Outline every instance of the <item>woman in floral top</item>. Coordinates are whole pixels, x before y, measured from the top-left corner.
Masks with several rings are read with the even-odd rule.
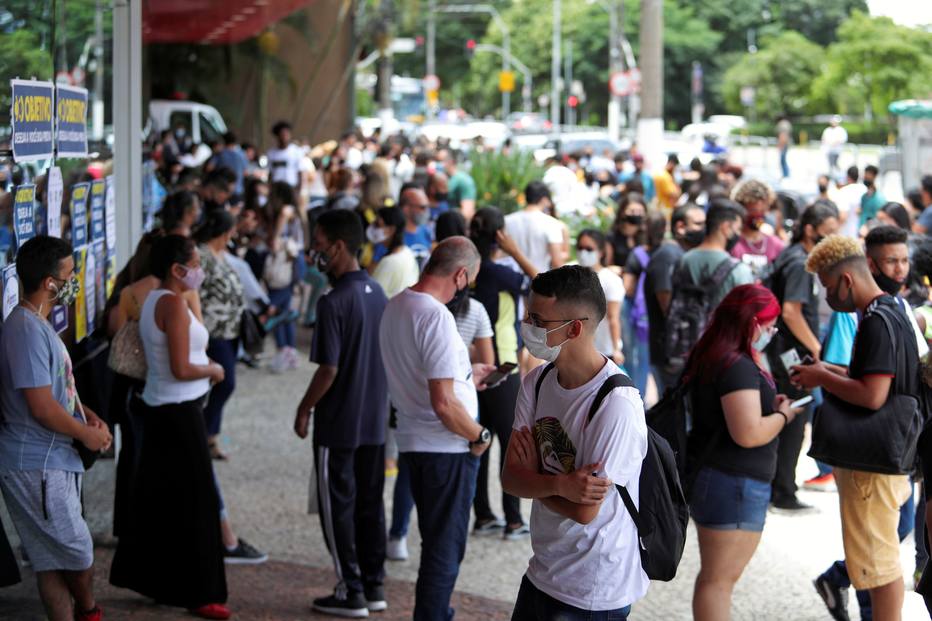
[[[206,277],[200,289],[203,318],[210,337],[207,353],[210,358],[223,366],[225,374],[223,381],[213,386],[204,409],[204,413],[211,453],[215,459],[226,459],[225,455],[220,451],[217,440],[220,432],[223,407],[235,389],[235,371],[240,333],[241,319],[245,306],[243,286],[233,267],[226,261],[227,247],[235,231],[233,216],[224,210],[211,210],[195,236],[198,242],[201,261]]]

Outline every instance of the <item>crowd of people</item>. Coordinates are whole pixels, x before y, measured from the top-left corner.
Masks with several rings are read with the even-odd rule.
[[[515,605],[513,619],[624,618],[648,589],[637,523],[616,486],[638,504],[649,440],[646,396],[685,393],[691,402],[683,479],[702,559],[692,602],[696,620],[728,619],[732,591],[759,544],[769,510],[797,516],[814,510],[797,497],[796,475],[808,422],[816,426],[823,412],[880,413],[900,396],[919,394],[921,361],[932,343],[932,239],[932,175],[903,204],[887,202],[876,187],[876,167],[820,177],[815,198],[803,205],[724,160],[682,167],[675,154],[653,175],[636,149],[610,157],[584,152],[554,157],[542,178],[520,189],[523,205],[512,214],[482,203],[462,154],[443,144],[354,134],[312,148],[295,144],[288,122],[273,126],[274,144],[263,157],[229,133],[197,176],[183,167],[176,135],[167,131],[153,155],[168,193],[154,229],[146,233],[119,277],[105,316],[113,381],[106,421],[80,403],[66,349],[47,321],[52,306],[74,301],[73,260],[68,242],[39,235],[19,249],[16,268],[25,294],[0,335],[0,485],[50,618],[101,619],[91,588],[93,547],[81,510],[82,454],[109,448],[115,423],[122,437],[114,516],[115,551],[110,582],[206,618],[228,618],[225,564],[265,562],[266,555],[236,535],[212,462],[228,459],[221,436],[224,408],[235,395],[238,363],[284,374],[298,369],[297,328],[313,329],[309,358],[316,366],[294,416],[294,433],[313,442],[316,505],[338,583],[332,593],[313,600],[315,611],[358,618],[386,609],[385,561],[406,561],[410,512],[416,508],[422,544],[413,616],[417,620],[452,619],[450,600],[470,534],[531,541],[533,553]],[[916,580],[926,566],[924,487],[916,497],[912,485],[932,463],[931,441],[922,436],[916,472],[882,470],[821,447],[805,488],[838,492],[845,555],[814,582],[834,618],[846,619],[847,586],[855,586],[863,619],[898,619],[904,592],[898,543],[916,526]],[[591,189],[613,221],[572,231],[560,216],[577,209],[567,179]],[[501,500],[489,498],[490,447],[497,439],[501,452]],[[383,491],[394,478],[391,520],[386,520]],[[267,333],[274,337],[274,356],[261,354]],[[522,512],[521,498],[533,499],[529,521]]]

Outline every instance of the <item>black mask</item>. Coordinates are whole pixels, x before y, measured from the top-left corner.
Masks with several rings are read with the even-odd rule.
[[[840,278],[833,292],[830,290],[826,292],[826,300],[829,306],[834,310],[838,312],[855,312],[857,309],[853,300],[853,293],[849,286],[847,299],[842,300],[839,296],[839,292],[845,278]]]
[[[446,202],[448,199],[448,193],[444,192],[438,192],[434,194],[434,198],[435,202],[439,203]]]
[[[818,187],[820,194],[825,194],[828,190],[828,186],[820,183]]]
[[[682,238],[688,248],[694,248],[703,242],[705,237],[705,232],[702,230],[687,230],[682,237]]]
[[[823,241],[825,237],[824,235],[818,235],[817,237],[812,240],[813,245],[816,245]]]
[[[625,222],[632,225],[639,226],[643,223],[643,216],[639,215],[629,215],[625,217]]]
[[[740,240],[740,234],[736,233],[727,239],[726,244],[725,250],[730,253]]]
[[[469,288],[468,286],[461,289],[458,288],[454,296],[446,305],[448,309],[454,316],[458,316],[465,308],[468,303],[469,297]]]
[[[865,187],[870,188],[874,186],[874,180],[872,179],[867,179],[865,178],[863,182],[865,186]]]
[[[895,296],[900,293],[905,283],[896,280],[880,272],[876,272],[878,273],[872,274],[875,281],[880,288],[885,292],[891,295]]]

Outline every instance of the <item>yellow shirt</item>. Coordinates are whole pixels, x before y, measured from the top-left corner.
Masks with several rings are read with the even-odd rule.
[[[673,177],[666,169],[655,175],[654,180],[657,198],[666,213],[674,209],[676,202],[680,195],[680,191]]]

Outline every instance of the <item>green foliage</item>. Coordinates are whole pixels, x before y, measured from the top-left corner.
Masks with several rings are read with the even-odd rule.
[[[544,170],[535,160],[532,154],[518,151],[507,154],[490,151],[480,152],[476,151],[471,154],[470,159],[471,165],[470,174],[475,182],[477,190],[477,207],[495,206],[507,214],[518,210],[524,202],[523,190],[529,182],[543,178]]]
[[[774,118],[782,114],[792,116],[814,111],[810,102],[810,86],[822,70],[825,54],[821,47],[795,32],[786,32],[766,40],[762,50],[755,54],[745,54],[726,71],[722,80],[722,91],[728,111],[742,115],[745,109],[740,100],[740,88],[747,86],[754,87],[756,92],[754,107],[759,118]]]
[[[17,77],[24,79],[34,78],[46,80],[51,79],[52,62],[49,53],[39,48],[39,37],[36,33],[25,30],[20,30],[7,34],[0,32],[0,98],[0,125],[9,126],[10,120],[9,116],[12,103],[9,79]]]

